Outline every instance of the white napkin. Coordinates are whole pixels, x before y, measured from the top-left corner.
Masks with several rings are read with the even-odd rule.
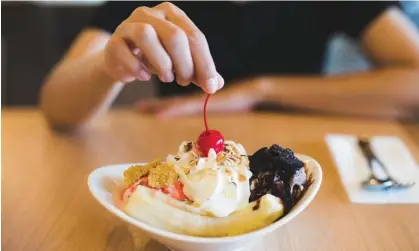
[[[374,191],[367,191],[361,187],[361,183],[369,177],[370,171],[367,161],[358,146],[357,141],[357,137],[349,135],[336,135],[330,134],[326,136],[326,141],[332,154],[339,173],[347,194],[352,202],[357,203],[375,204],[398,203],[419,203],[419,167],[406,145],[397,137],[383,136],[372,137],[370,140],[372,150],[385,166],[390,173],[392,177],[400,182],[415,182],[414,186],[408,189],[402,190]],[[375,173],[380,176],[378,168],[374,167]]]

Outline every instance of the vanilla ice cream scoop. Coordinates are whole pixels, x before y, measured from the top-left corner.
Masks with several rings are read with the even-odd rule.
[[[209,150],[208,157],[199,157],[199,151],[194,142],[183,142],[180,146],[177,156],[169,155],[166,162],[173,164],[179,175],[179,179],[183,184],[183,191],[187,197],[193,201],[193,205],[203,213],[217,217],[225,217],[236,211],[246,207],[249,203],[250,192],[249,181],[252,175],[249,169],[249,162],[243,146],[232,141],[225,141],[225,145],[223,151],[217,154],[213,149]]]

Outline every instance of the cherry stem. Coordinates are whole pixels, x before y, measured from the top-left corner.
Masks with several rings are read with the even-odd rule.
[[[204,112],[203,110],[204,114],[204,120],[206,131],[207,133],[208,131],[207,118],[206,113],[208,100],[210,96],[210,94],[207,94],[207,96],[204,103]]]

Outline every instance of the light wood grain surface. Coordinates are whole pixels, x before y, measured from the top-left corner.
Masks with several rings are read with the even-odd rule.
[[[32,110],[2,110],[2,250],[9,251],[79,251],[134,251],[132,238],[125,224],[107,212],[91,197],[86,184],[88,174],[97,167],[110,164],[144,161],[176,152],[180,141],[196,138],[204,127],[200,117],[161,121],[126,110],[113,111],[84,131],[71,135],[60,135],[49,130],[38,111]],[[326,133],[341,133],[361,135],[398,135],[409,147],[417,159],[419,159],[419,125],[411,125],[407,128],[395,122],[318,117],[286,116],[263,114],[253,114],[232,117],[213,117],[209,119],[210,126],[219,129],[226,137],[241,142],[250,153],[265,145],[277,143],[316,158],[322,166],[324,173],[324,181],[318,195],[310,206],[295,220],[266,238],[256,250],[274,251],[349,250],[406,251],[419,250],[419,205],[358,205],[349,203],[324,139]],[[166,250],[158,244],[151,242],[145,250],[151,251]]]

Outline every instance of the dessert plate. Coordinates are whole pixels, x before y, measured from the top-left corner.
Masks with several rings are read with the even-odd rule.
[[[308,156],[300,154],[294,156],[307,163],[306,167],[308,175],[311,179],[311,184],[306,191],[300,200],[287,214],[277,221],[266,227],[252,232],[236,236],[216,237],[198,237],[179,234],[171,232],[151,226],[126,214],[119,209],[115,199],[115,195],[120,193],[124,183],[123,172],[133,164],[147,164],[145,163],[132,163],[104,166],[93,171],[88,178],[88,186],[93,196],[104,208],[130,225],[131,228],[137,229],[146,234],[151,238],[165,245],[172,250],[181,251],[194,251],[198,250],[203,251],[235,251],[244,250],[258,239],[276,230],[289,222],[302,212],[309,205],[316,195],[320,187],[322,180],[322,170],[318,162],[314,159]]]

